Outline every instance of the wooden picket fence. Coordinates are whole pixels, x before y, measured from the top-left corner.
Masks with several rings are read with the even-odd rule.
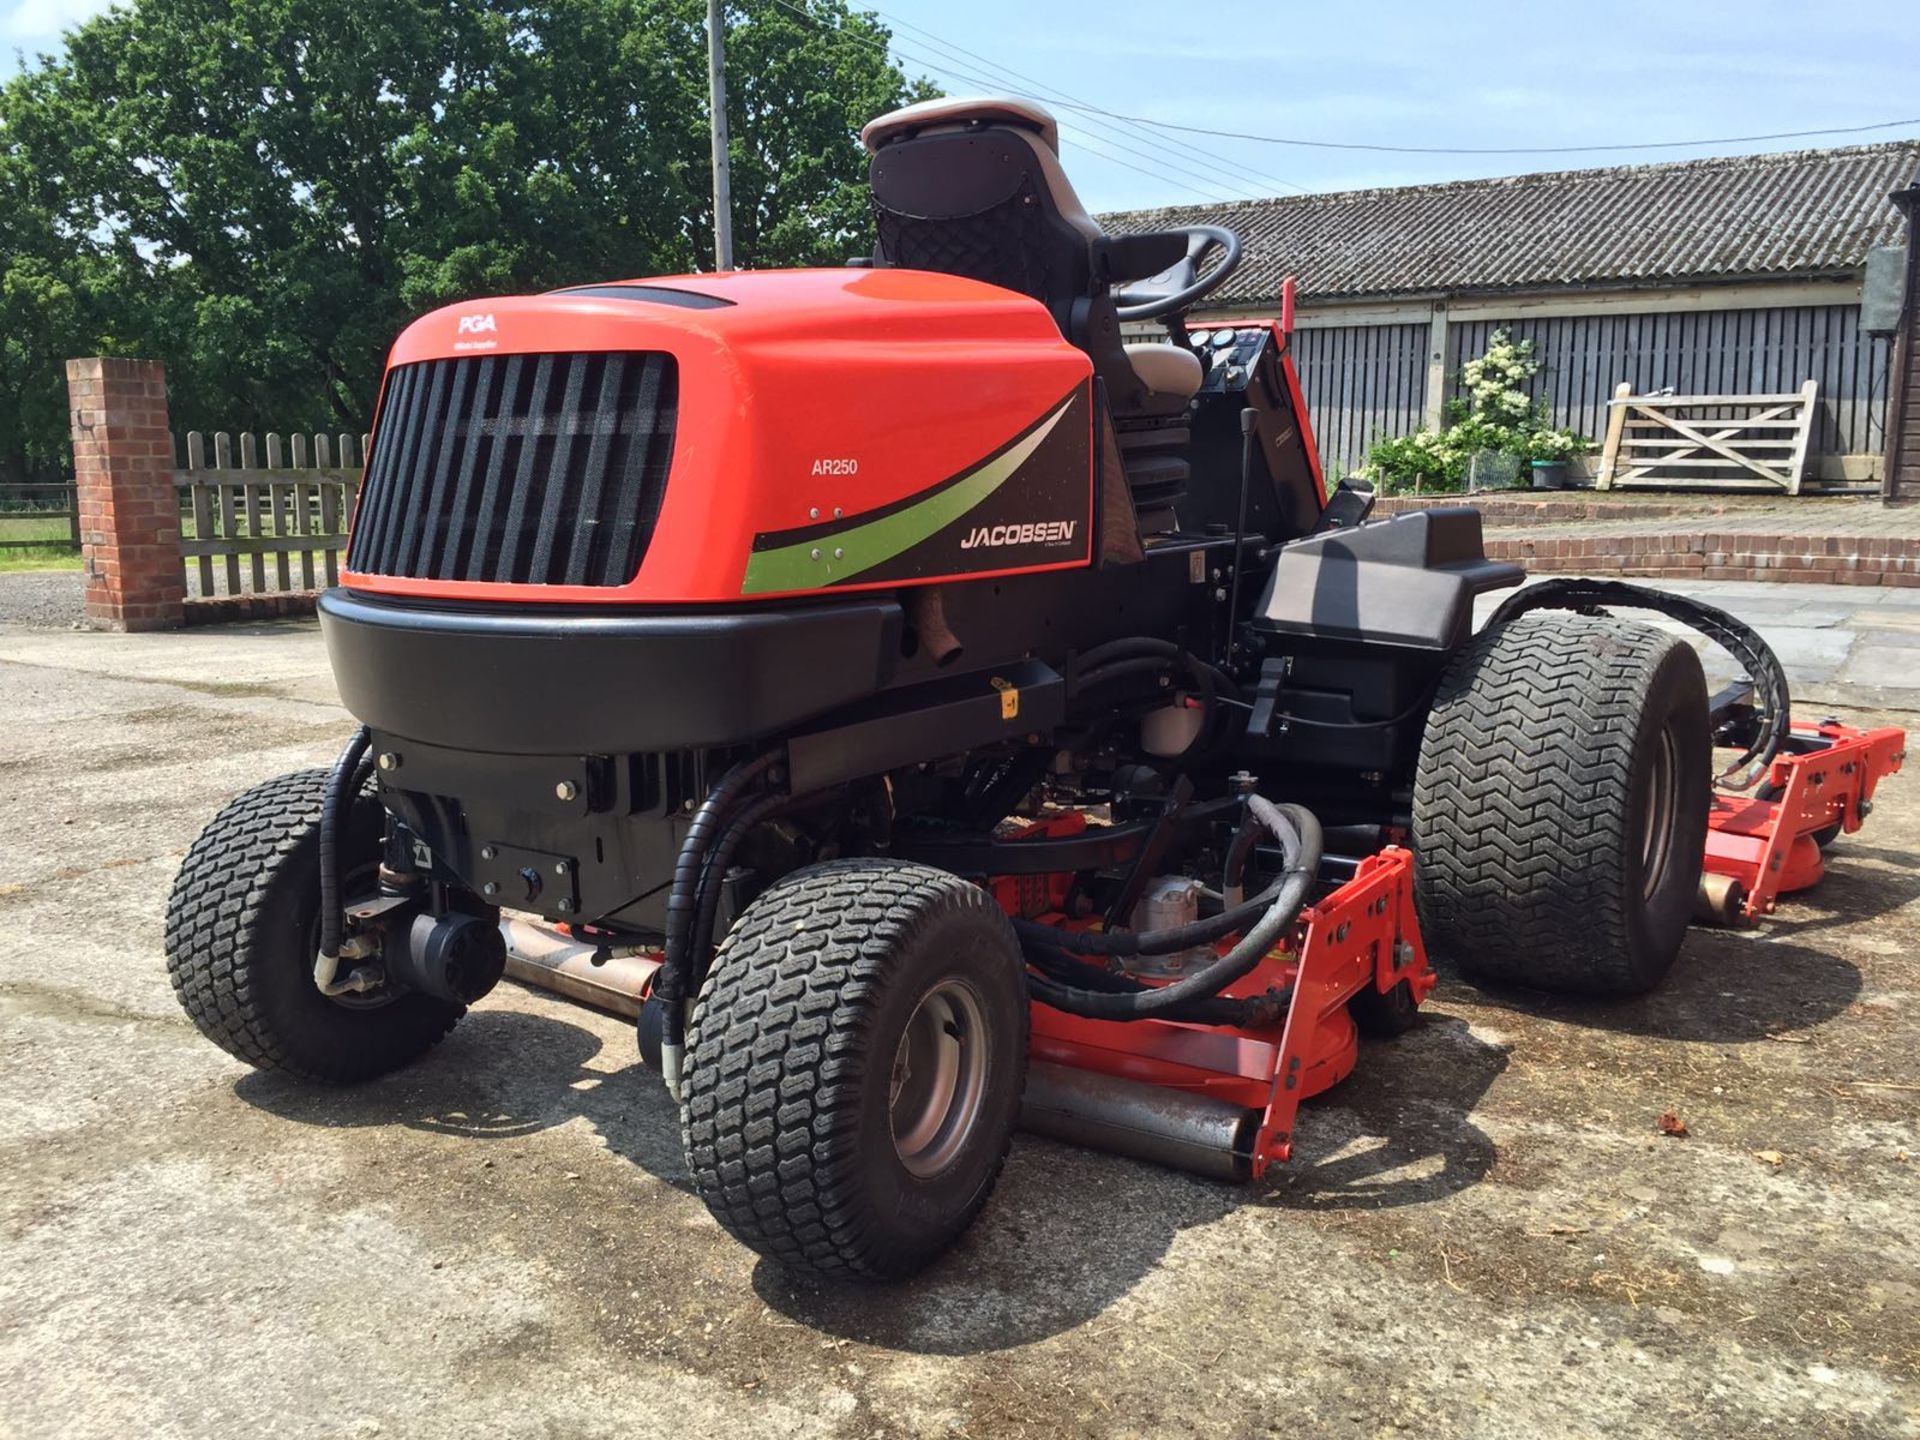
[[[366,453],[366,435],[240,434],[238,440],[223,431],[208,438],[198,431],[186,435],[184,466],[173,473],[181,504],[181,547],[191,592],[202,598],[307,591],[338,583],[339,564]]]
[[[1596,481],[1599,490],[1625,487],[1779,491],[1800,495],[1817,408],[1818,382],[1810,379],[1796,392],[1772,394],[1635,395],[1625,382],[1616,389]]]

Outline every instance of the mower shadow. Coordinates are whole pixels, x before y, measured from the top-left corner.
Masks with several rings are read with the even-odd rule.
[[[904,1352],[966,1356],[1031,1343],[1089,1323],[1123,1299],[1156,1269],[1181,1233],[1213,1225],[1240,1210],[1372,1211],[1439,1200],[1482,1179],[1494,1164],[1495,1148],[1469,1117],[1507,1062],[1505,1051],[1476,1039],[1462,1020],[1430,1009],[1407,1036],[1365,1045],[1356,1074],[1301,1111],[1295,1157],[1261,1182],[1234,1186],[1021,1134],[998,1187],[978,1221],[952,1252],[915,1280],[895,1286],[831,1286],[799,1280],[767,1261],[756,1263],[751,1286],[775,1312],[825,1333]],[[286,1120],[324,1128],[397,1126],[475,1140],[517,1140],[584,1117],[614,1153],[677,1189],[690,1190],[673,1106],[657,1083],[632,1071],[590,1068],[607,1042],[587,1028],[542,1014],[482,1007],[471,1012],[436,1052],[414,1066],[369,1086],[320,1090],[256,1071],[235,1083],[238,1098]],[[1270,1275],[1258,1227],[1289,1223],[1277,1215],[1257,1221],[1249,1248],[1222,1251],[1259,1283]]]
[[[317,1088],[256,1071],[235,1083],[235,1094],[246,1102],[288,1120],[327,1128],[395,1126],[476,1140],[516,1140],[584,1117],[612,1150],[656,1178],[690,1193],[674,1107],[660,1084],[624,1068],[610,1073],[588,1067],[604,1048],[601,1038],[585,1028],[543,1015],[485,1007],[472,1009],[443,1044],[417,1064],[371,1084],[345,1088]]]
[[[1846,1011],[1863,987],[1859,970],[1849,961],[1810,946],[1788,943],[1772,921],[1756,932],[1692,929],[1667,980],[1649,995],[1623,1000],[1568,995],[1484,982],[1471,982],[1489,999],[1540,1018],[1581,1028],[1689,1042],[1727,1044],[1753,1041],[1816,1026]]]
[[[1781,898],[1779,911],[1763,924],[1767,936],[1794,937],[1873,922],[1920,899],[1920,861],[1910,854],[1856,843],[1853,838],[1843,838],[1827,854],[1825,876],[1814,888]],[[1856,862],[1870,862],[1871,869]]]
[[[1295,1157],[1260,1183],[1233,1186],[1024,1135],[1017,1138],[995,1196],[959,1246],[924,1274],[906,1285],[855,1289],[811,1284],[762,1261],[753,1272],[754,1291],[777,1313],[811,1328],[880,1348],[921,1354],[972,1355],[1028,1344],[1089,1323],[1123,1299],[1154,1271],[1183,1232],[1213,1225],[1240,1210],[1370,1211],[1439,1200],[1482,1179],[1494,1164],[1494,1146],[1468,1117],[1507,1062],[1504,1050],[1480,1041],[1455,1017],[1434,1013],[1400,1039],[1366,1045],[1356,1075],[1301,1111]],[[1255,1233],[1243,1251],[1222,1236],[1224,1263],[1245,1265],[1248,1283],[1267,1283],[1272,1270],[1257,1230],[1287,1223],[1286,1218],[1253,1221]]]
[[[1440,1200],[1485,1178],[1497,1156],[1493,1143],[1471,1120],[1471,1115],[1508,1064],[1508,1050],[1475,1037],[1466,1021],[1428,1005],[1414,1029],[1395,1039],[1364,1043],[1355,1075],[1303,1112],[1293,1161],[1269,1171],[1267,1193],[1259,1203],[1290,1209],[1337,1212],[1382,1210]]]
[[[1690,1042],[1739,1043],[1810,1028],[1842,1014],[1857,1000],[1864,980],[1855,964],[1823,947],[1826,934],[1875,934],[1894,913],[1920,902],[1920,860],[1911,854],[1846,839],[1830,850],[1825,878],[1808,890],[1780,898],[1778,911],[1751,930],[1737,931],[1696,926],[1690,930],[1674,967],[1662,985],[1648,996],[1620,1001],[1548,993],[1517,986],[1467,981],[1492,1000],[1539,1017],[1579,1027]]]

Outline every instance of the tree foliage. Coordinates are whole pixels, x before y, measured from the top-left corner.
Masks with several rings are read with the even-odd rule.
[[[79,26],[62,58],[42,61],[0,90],[0,467],[44,468],[65,438],[60,360],[91,351],[145,354],[168,362],[180,428],[358,428],[366,426],[386,345],[412,315],[452,300],[601,279],[687,271],[712,255],[704,0],[138,0]],[[749,266],[840,262],[870,243],[859,125],[918,93],[886,56],[887,32],[842,0],[811,0],[805,12],[756,0],[728,8],[729,116],[737,262]]]

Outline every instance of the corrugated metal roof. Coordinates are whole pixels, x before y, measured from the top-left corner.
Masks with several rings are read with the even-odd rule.
[[[1237,230],[1246,246],[1247,258],[1209,305],[1270,302],[1291,273],[1305,298],[1376,297],[1433,292],[1482,292],[1578,286],[1663,285],[1681,281],[1808,278],[1857,270],[1871,247],[1900,242],[1904,224],[1888,195],[1912,183],[1920,169],[1920,139],[1833,149],[1546,173],[1482,180],[1135,211],[1100,217],[1115,232],[1139,232],[1188,223],[1215,223]]]

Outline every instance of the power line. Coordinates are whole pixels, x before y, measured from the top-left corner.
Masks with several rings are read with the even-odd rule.
[[[1194,184],[1191,178],[1148,167],[1167,162],[1160,157],[1149,155],[1107,135],[1097,134],[1071,121],[1055,119],[1059,128],[1103,159],[1139,174],[1178,186],[1210,202],[1220,198]],[[904,50],[896,44],[890,54],[933,73],[991,90],[1001,83],[957,67],[950,62],[943,64]],[[1104,147],[1112,147],[1145,163],[1132,163]],[[1015,92],[1021,98],[1038,99],[1022,92]]]
[[[996,62],[955,42],[947,41],[921,26],[902,20],[876,8],[873,12],[897,27],[913,31],[943,50],[971,57],[994,72],[1037,87],[1041,96],[1053,103],[1061,104],[1123,123],[1144,138],[1188,152],[1202,165],[1218,174],[1230,171],[1245,177],[1302,193],[1308,193],[1301,186],[1233,159],[1180,140],[1152,134],[1140,122],[1095,105],[1027,74]]]
[[[1145,177],[1172,184],[1211,202],[1220,198],[1193,183],[1192,178],[1131,162],[1105,148],[1112,147],[1149,164],[1180,164],[1179,157],[1145,153],[1108,134],[1099,134],[1069,120],[1058,120],[1060,127],[1075,137],[1100,158]],[[897,44],[890,46],[841,26],[831,32],[944,77],[991,90],[1004,85],[1004,80],[981,75],[948,58],[935,60],[909,52]],[[822,19],[789,0],[772,0],[773,4],[822,29]],[[1236,185],[1249,198],[1262,198]],[[1018,92],[1031,99],[1041,98]]]
[[[1101,158],[1141,175],[1177,186],[1208,201],[1218,198],[1193,184],[1189,178],[1129,162],[1101,147],[1110,145],[1151,164],[1157,158],[1068,121],[1061,125]],[[967,70],[948,59],[944,63],[907,52],[896,44],[892,47],[855,32],[841,28],[833,31],[890,58],[898,58],[934,73],[993,90],[1000,82]],[[819,28],[822,23],[820,18],[788,0],[772,0],[775,4]]]
[[[991,91],[1047,103],[1059,103],[1042,93],[1035,93],[1014,82],[1010,74],[989,69],[985,76],[962,68],[950,56],[942,55],[931,61],[904,51],[896,40],[893,47],[894,53],[935,71],[955,76]],[[1149,153],[1128,142],[1137,138],[1132,134],[1106,130],[1094,132],[1056,115],[1055,122],[1061,129],[1085,138],[1097,133],[1101,140],[1141,159],[1179,169],[1191,168],[1197,161],[1164,148],[1165,143],[1143,131],[1148,144],[1157,147]],[[1214,166],[1201,166],[1213,173],[1209,178],[1249,199],[1266,199],[1264,192],[1252,189],[1231,173]]]
[[[1195,134],[1267,144],[1318,149],[1428,155],[1499,155],[1566,154],[1677,149],[1854,134],[1920,126],[1920,117],[1856,126],[1677,141],[1565,146],[1467,147],[1428,147],[1330,141],[1263,135],[1179,124],[1142,117],[1119,116],[1092,106],[1070,105],[1115,119],[1128,119],[1156,130]]]

